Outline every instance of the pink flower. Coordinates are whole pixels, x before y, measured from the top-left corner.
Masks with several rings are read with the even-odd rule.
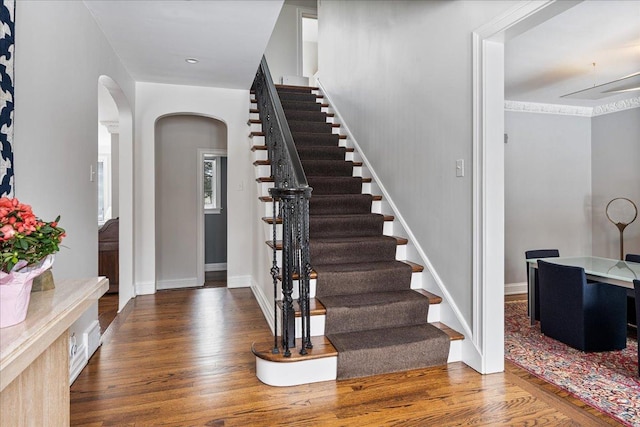
[[[12,226],[7,224],[0,228],[0,233],[2,233],[2,235],[1,240],[6,241],[10,239],[15,235],[15,231],[13,227]]]

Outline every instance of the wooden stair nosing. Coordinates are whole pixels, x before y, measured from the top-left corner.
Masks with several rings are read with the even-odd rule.
[[[252,351],[255,356],[267,361],[274,362],[290,363],[329,357],[336,357],[338,353],[329,340],[324,336],[312,336],[311,341],[313,345],[313,349],[308,349],[306,355],[302,355],[298,352],[302,346],[302,340],[298,338],[295,342],[297,347],[290,349],[291,357],[285,357],[283,349],[279,347],[279,354],[272,354],[274,339],[272,336],[269,340],[252,343]],[[281,339],[279,336],[276,341],[281,344]]]
[[[273,198],[270,196],[260,196],[259,199],[262,202],[273,202]],[[382,199],[382,195],[373,195],[372,198],[373,201],[381,201]]]
[[[395,220],[395,217],[392,215],[383,215],[383,221],[386,222],[390,222]],[[273,219],[272,217],[268,217],[264,216],[266,217],[262,217],[263,222],[267,223],[268,224],[273,224]],[[276,220],[276,224],[282,224],[282,218],[277,216]]]
[[[403,237],[395,236],[384,236],[387,237],[391,237],[395,239],[396,239],[397,245],[400,246],[407,245],[408,243],[408,239]],[[281,240],[277,240],[275,246],[275,250],[282,250],[282,242]],[[269,240],[264,242],[272,249],[274,249],[274,245],[272,240]]]

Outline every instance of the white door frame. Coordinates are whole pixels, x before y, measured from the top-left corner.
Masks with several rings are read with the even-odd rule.
[[[473,32],[473,217],[473,343],[480,359],[472,355],[465,361],[483,374],[504,371],[504,139],[504,42],[581,2],[575,1],[538,0],[522,2],[482,27]]]
[[[227,157],[227,150],[223,149],[205,149],[197,149],[198,163],[198,177],[197,182],[198,187],[196,227],[197,243],[196,261],[197,275],[197,286],[201,286],[204,284],[205,268],[205,249],[204,222],[205,218],[204,207],[204,201],[202,196],[204,193],[204,186],[202,177],[204,173],[203,160],[205,155],[220,157]]]

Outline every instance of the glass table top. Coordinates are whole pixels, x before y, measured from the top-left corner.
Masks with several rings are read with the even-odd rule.
[[[557,264],[584,268],[586,274],[625,282],[631,282],[635,279],[640,279],[640,263],[637,263],[606,258],[585,256],[587,257],[561,257],[543,258],[544,261]],[[537,259],[527,259],[528,263],[537,265]]]

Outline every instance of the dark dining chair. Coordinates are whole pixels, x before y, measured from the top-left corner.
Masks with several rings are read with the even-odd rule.
[[[540,313],[541,332],[549,337],[585,352],[593,352],[619,350],[626,347],[626,290],[618,286],[595,282],[587,283],[584,268],[555,264],[540,260],[538,266],[541,308]]]
[[[635,304],[636,318],[640,320],[640,280],[634,280]],[[640,377],[640,345],[638,347],[638,374]],[[640,328],[636,328],[637,334],[637,341],[640,343]]]
[[[525,252],[525,259],[544,258],[559,257],[560,255],[558,249],[540,249],[536,250],[530,250]],[[539,284],[538,275],[536,274],[534,278],[535,284],[535,320],[540,320],[540,307],[539,288]],[[530,292],[529,288],[529,266],[527,263],[527,285],[528,293]]]
[[[635,307],[637,299],[634,294],[633,290],[628,290],[627,297],[627,321],[628,323],[637,327],[637,321],[638,317],[636,313]],[[640,254],[626,254],[625,261],[630,262],[640,263]]]

